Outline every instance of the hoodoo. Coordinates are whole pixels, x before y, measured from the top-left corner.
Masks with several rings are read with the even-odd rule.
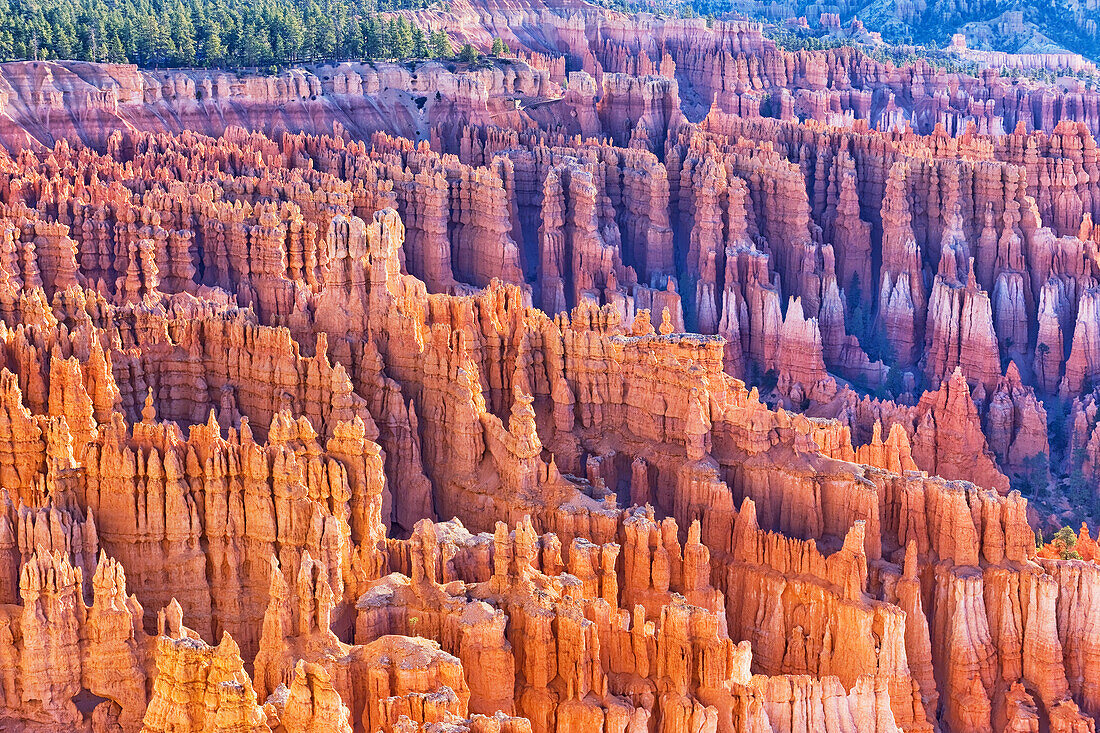
[[[171,10],[172,51],[132,49],[103,21],[94,57],[137,64],[40,59],[84,54],[83,41],[55,50],[69,22],[63,12],[29,60],[0,64],[0,729],[102,733],[974,733],[1094,733],[1100,712],[1100,554],[1095,543],[1100,457],[1100,99],[1089,63],[1069,52],[997,53],[956,37],[945,50],[889,45],[893,26],[863,11],[808,9],[784,25],[697,16],[663,2],[635,15],[572,0],[400,2],[386,14],[352,0],[328,14],[278,0],[264,25],[193,29],[188,9]],[[975,38],[1029,26],[1005,10],[997,25],[967,27]],[[889,10],[916,29],[926,22],[922,3]],[[274,30],[293,18],[315,24],[284,38]],[[21,30],[8,38],[16,56],[27,43]],[[965,11],[936,5],[947,24]]]

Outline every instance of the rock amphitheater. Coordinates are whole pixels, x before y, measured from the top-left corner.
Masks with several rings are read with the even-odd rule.
[[[1036,550],[1049,518],[1011,486],[1044,460],[1100,479],[1100,117],[1100,93],[1074,86],[877,62],[855,50],[783,52],[751,24],[627,16],[585,5],[553,10],[537,1],[453,4],[453,34],[482,47],[501,35],[516,54],[480,63],[343,63],[264,75],[51,62],[0,65],[0,731],[492,733],[1093,733],[1100,710],[1100,564]]]

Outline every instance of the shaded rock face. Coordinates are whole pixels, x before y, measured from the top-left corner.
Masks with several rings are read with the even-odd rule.
[[[849,49],[791,54],[773,47],[754,25],[626,17],[585,5],[453,2],[455,38],[506,38],[518,57],[481,66],[341,64],[266,77],[43,62],[0,67],[0,725],[26,730],[557,733],[769,733],[1093,731],[1100,711],[1100,553],[1083,530],[1078,560],[1035,540],[1027,501],[1010,482],[1035,470],[1100,472],[1100,343],[1096,99],[1033,83],[955,76],[923,65],[884,66]],[[1048,409],[1068,412],[1064,428],[1048,433]]]

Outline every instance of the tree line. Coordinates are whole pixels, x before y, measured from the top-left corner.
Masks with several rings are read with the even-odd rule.
[[[144,67],[167,66],[228,67],[282,65],[322,60],[359,59],[450,58],[455,52],[445,30],[430,32],[400,17],[381,17],[380,12],[402,8],[426,7],[430,0],[187,0],[24,0],[0,0],[0,60],[47,60],[60,59],[137,64]]]

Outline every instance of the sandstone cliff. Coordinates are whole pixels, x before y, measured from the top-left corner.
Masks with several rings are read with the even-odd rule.
[[[502,34],[523,57],[470,68],[347,63],[267,77],[38,62],[0,69],[0,335],[0,722],[27,729],[113,731],[469,731],[473,733],[1091,731],[1100,712],[1100,579],[1087,535],[1078,561],[1036,546],[1028,500],[1009,481],[1100,467],[1098,270],[1096,103],[1053,103],[1047,88],[951,75],[923,64],[880,64],[851,50],[785,53],[749,24],[628,18],[595,7],[455,3],[456,35],[477,42]]]

